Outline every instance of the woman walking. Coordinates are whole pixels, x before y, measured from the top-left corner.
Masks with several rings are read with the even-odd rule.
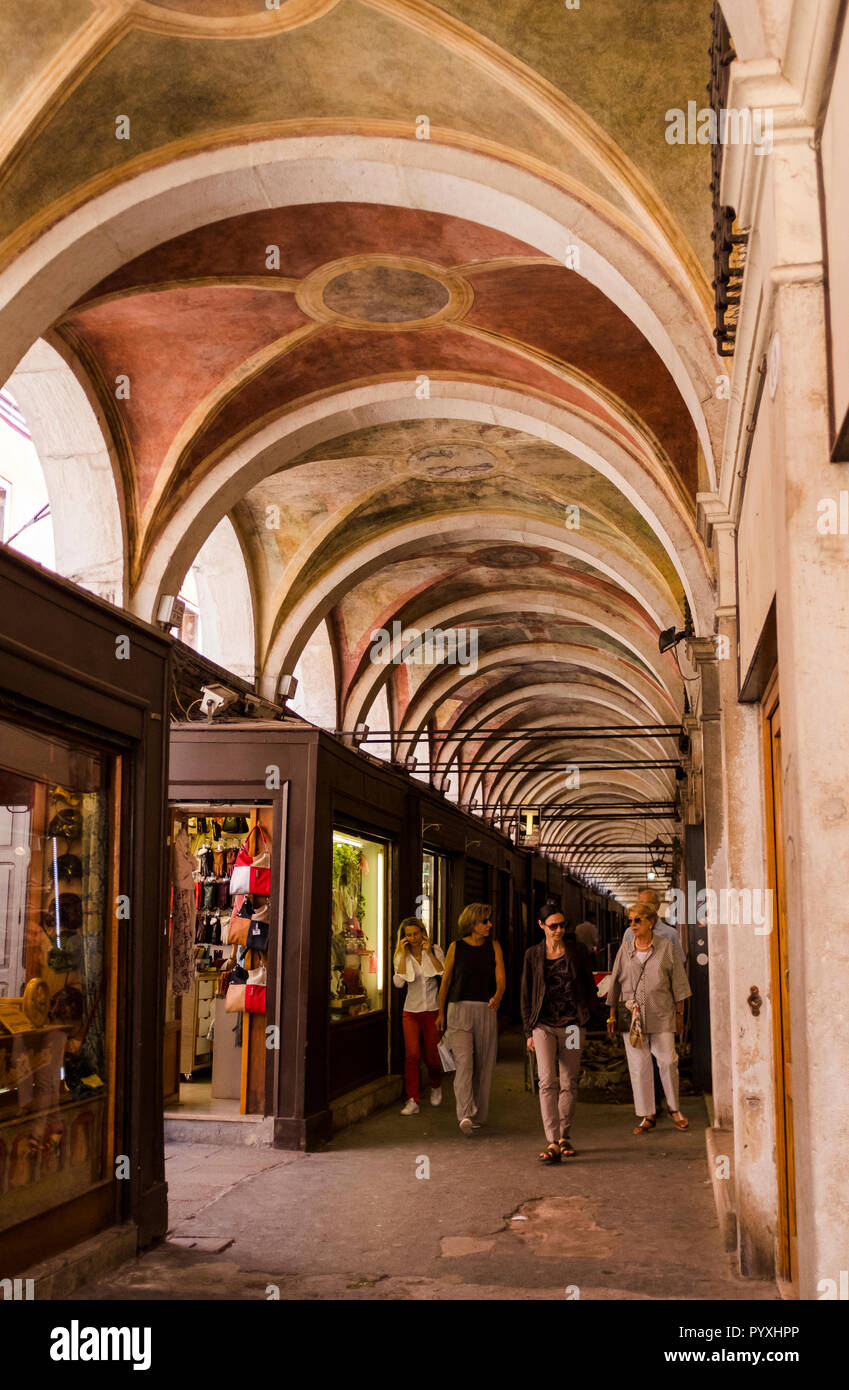
[[[688,1119],[679,1111],[678,1064],[674,1038],[683,1026],[684,1001],[692,995],[681,956],[670,939],[654,935],[653,930],[658,914],[653,905],[642,902],[630,907],[628,914],[633,940],[624,939],[615,959],[607,998],[610,1011],[607,1023],[608,1034],[612,1037],[617,1030],[617,1005],[621,999],[630,1011],[630,1030],[622,1030],[637,1116],[641,1120],[632,1133],[643,1134],[656,1127],[652,1056],[656,1059],[664,1092],[674,1124],[681,1130],[688,1129]]]
[[[438,1037],[436,1026],[439,979],[443,972],[443,954],[440,947],[430,942],[423,922],[417,917],[407,917],[400,924],[394,962],[393,984],[399,988],[408,987],[403,1014],[403,1026],[405,1049],[405,1080],[407,1100],[400,1114],[410,1115],[419,1113],[420,1085],[420,1059],[423,1051],[429,1073],[431,1105],[438,1106],[442,1101],[442,1071],[438,1054]]]
[[[539,1077],[539,1096],[543,1125],[548,1145],[538,1156],[541,1162],[556,1163],[576,1155],[569,1135],[577,1097],[577,1081],[585,1035],[585,1027],[591,1015],[595,989],[589,952],[583,944],[566,934],[566,921],[557,901],[549,898],[540,909],[537,920],[545,939],[526,951],[521,984],[521,1011],[527,1048],[536,1055]]]
[[[446,956],[438,1003],[437,1029],[441,1033],[446,1031],[446,1004],[449,1040],[456,1062],[454,1089],[457,1115],[461,1131],[467,1136],[487,1122],[489,1097],[497,1050],[497,1013],[506,985],[503,955],[499,943],[491,940],[492,927],[491,905],[474,903],[464,908],[458,921],[459,939],[452,943]]]

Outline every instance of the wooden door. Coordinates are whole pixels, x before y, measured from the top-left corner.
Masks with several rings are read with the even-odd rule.
[[[793,1117],[792,1057],[790,1023],[790,980],[784,864],[784,838],[782,808],[781,717],[777,683],[774,679],[764,701],[764,732],[765,736],[767,831],[770,888],[773,894],[773,930],[771,934],[771,983],[778,1189],[778,1275],[798,1289],[796,1206]]]

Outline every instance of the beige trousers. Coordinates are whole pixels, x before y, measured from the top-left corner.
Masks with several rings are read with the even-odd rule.
[[[555,1027],[542,1024],[535,1026],[532,1033],[539,1077],[539,1097],[544,1131],[549,1144],[570,1135],[570,1128],[577,1099],[578,1086],[577,1081],[586,1030],[576,1027]]]

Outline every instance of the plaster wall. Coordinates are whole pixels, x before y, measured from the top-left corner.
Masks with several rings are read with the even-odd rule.
[[[740,671],[743,677],[748,671],[775,594],[777,550],[776,518],[774,514],[774,474],[770,449],[769,394],[765,391],[746,475],[745,491],[739,524],[737,549],[739,592],[738,596],[739,610]]]
[[[821,156],[827,243],[832,365],[834,388],[834,429],[839,431],[849,409],[849,270],[849,261],[845,249],[846,228],[849,223],[849,164],[846,157],[846,133],[849,128],[849,28],[844,24],[830,99],[822,135]]]

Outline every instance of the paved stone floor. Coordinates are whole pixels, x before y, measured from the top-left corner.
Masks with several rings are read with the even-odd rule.
[[[342,1132],[321,1152],[307,1154],[261,1149],[171,1143],[166,1154],[172,1228],[165,1243],[74,1296],[90,1299],[265,1299],[279,1289],[280,1299],[425,1300],[564,1300],[567,1288],[582,1300],[777,1300],[776,1286],[736,1278],[719,1237],[705,1155],[705,1109],[700,1097],[681,1102],[692,1128],[681,1134],[667,1117],[649,1136],[632,1137],[633,1111],[627,1106],[580,1104],[572,1134],[579,1157],[548,1168],[534,1159],[542,1140],[538,1100],[524,1089],[520,1037],[507,1034],[501,1041],[489,1125],[466,1139],[457,1128],[449,1082],[441,1109],[425,1105],[418,1117],[401,1117],[398,1104]]]

